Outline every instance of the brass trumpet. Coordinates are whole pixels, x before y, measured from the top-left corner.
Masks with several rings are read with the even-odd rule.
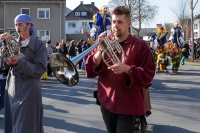
[[[52,54],[50,58],[50,66],[54,75],[60,82],[68,86],[74,86],[78,83],[79,79],[79,76],[77,71],[76,66],[86,55],[100,45],[100,46],[103,51],[102,56],[103,60],[107,66],[109,66],[113,64],[121,62],[119,61],[121,60],[117,57],[122,56],[120,57],[123,63],[124,56],[124,53],[122,48],[120,44],[115,40],[116,41],[111,42],[107,36],[100,42],[98,42],[93,45],[89,48],[75,57],[71,59],[68,58],[64,55],[57,53]]]

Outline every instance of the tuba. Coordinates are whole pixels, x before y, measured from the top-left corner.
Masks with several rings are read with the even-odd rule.
[[[102,59],[108,67],[109,66],[113,64],[118,63],[119,63],[121,58],[122,62],[123,62],[124,58],[124,52],[120,44],[115,40],[111,42],[108,37],[107,35],[101,42],[98,42],[93,45],[87,49],[83,52],[76,56],[71,59],[68,58],[64,55],[57,53],[52,54],[50,58],[50,66],[55,77],[62,83],[68,86],[74,86],[78,83],[79,79],[79,76],[77,71],[76,66],[84,57],[98,46],[100,45],[101,49],[103,50],[102,55]]]
[[[1,69],[7,69],[9,66],[2,60],[6,59],[10,59],[12,57],[18,58],[22,58],[25,56],[21,53],[20,52],[20,46],[19,44],[12,36],[16,34],[18,32],[15,32],[9,35],[7,34],[5,38],[2,40],[0,40],[0,43],[2,43],[2,47],[0,49],[0,53],[1,61],[0,66],[1,64]]]

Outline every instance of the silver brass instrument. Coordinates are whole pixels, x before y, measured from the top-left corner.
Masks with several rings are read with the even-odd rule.
[[[123,63],[124,54],[123,50],[120,44],[116,41],[110,42],[110,41],[106,35],[103,40],[102,42],[98,42],[93,45],[75,57],[70,60],[66,56],[59,53],[55,53],[51,55],[50,60],[50,66],[54,75],[60,82],[68,86],[74,86],[78,83],[79,79],[79,76],[77,71],[76,66],[86,55],[100,45],[101,49],[103,50],[102,57],[105,64],[109,66],[113,64],[121,62],[119,61],[121,60],[117,57],[122,56],[120,57]]]
[[[20,52],[20,47],[17,41],[13,38],[11,37],[17,33],[18,32],[15,32],[10,35],[8,35],[2,40],[0,40],[1,44],[2,42],[2,47],[0,49],[1,51],[0,52],[1,56],[0,54],[2,60],[6,59],[9,59],[11,57],[19,58],[23,58],[25,56],[21,53]],[[4,68],[6,69],[8,66],[7,65],[2,63],[2,61],[1,62],[1,66],[2,70]]]
[[[102,47],[103,50],[104,48],[103,54],[102,52],[102,57],[104,62],[108,67],[114,64],[121,63],[119,62],[124,62],[124,53],[123,49],[119,43],[115,40],[111,42],[110,41],[108,38],[109,37],[105,37],[103,41],[103,42],[106,46],[106,48]],[[119,60],[121,59],[122,61]]]

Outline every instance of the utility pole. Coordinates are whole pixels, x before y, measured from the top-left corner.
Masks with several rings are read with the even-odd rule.
[[[192,56],[191,61],[195,60],[194,59],[194,27],[193,29],[194,23],[193,12],[197,3],[198,3],[198,0],[196,2],[194,6],[193,5],[193,0],[190,1],[191,17],[191,40],[192,48],[191,53],[192,51]]]
[[[191,17],[191,40],[192,48],[191,53],[192,51],[191,61],[195,60],[194,59],[194,35],[193,22],[194,24],[193,19],[193,0],[190,1]]]

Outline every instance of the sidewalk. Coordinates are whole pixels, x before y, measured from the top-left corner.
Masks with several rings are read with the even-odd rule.
[[[166,75],[167,74],[156,74],[153,81],[152,85],[150,89],[150,97],[152,105],[152,115],[147,118],[148,126],[148,133],[199,133],[200,129],[198,125],[198,120],[200,119],[199,112],[200,106],[199,102],[200,98],[200,71],[200,64],[196,63],[185,62],[185,65],[180,65],[180,68],[178,72],[179,73]],[[171,66],[169,66],[168,69],[171,73]]]

